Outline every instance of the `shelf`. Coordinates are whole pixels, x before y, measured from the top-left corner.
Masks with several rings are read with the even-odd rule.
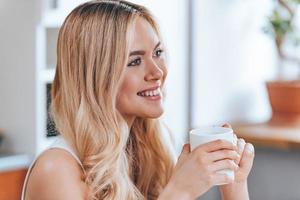
[[[8,155],[0,154],[0,170],[1,172],[6,171],[10,171],[18,169],[27,168],[28,168],[32,160],[32,158],[31,156],[22,154],[23,155]]]
[[[279,149],[283,150],[300,149],[300,127],[287,126],[271,125],[267,123],[261,123],[259,124],[237,125],[233,125],[233,129],[238,136],[244,138],[246,141],[251,143],[257,147],[263,147]]]

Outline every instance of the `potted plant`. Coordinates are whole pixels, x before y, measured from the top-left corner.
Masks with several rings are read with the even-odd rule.
[[[276,80],[266,82],[269,99],[272,109],[272,116],[269,122],[270,124],[281,125],[296,126],[300,125],[300,52],[297,56],[297,46],[300,44],[299,35],[296,22],[297,13],[297,9],[300,4],[300,0],[276,0],[274,3],[274,7],[271,14],[268,18],[268,25],[265,30],[274,40],[278,57],[278,71]],[[285,77],[284,73],[291,66],[298,68],[298,72],[294,72],[292,77]]]

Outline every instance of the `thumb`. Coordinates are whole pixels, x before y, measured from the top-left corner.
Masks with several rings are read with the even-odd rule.
[[[190,145],[191,144],[187,143],[185,144],[184,144],[181,154],[189,154],[190,152]]]
[[[247,143],[245,146],[242,157],[240,163],[240,168],[244,170],[242,171],[249,173],[252,167],[254,158],[254,148],[252,144],[251,143]]]
[[[178,159],[178,162],[180,162],[186,158],[186,157],[190,152],[190,145],[191,144],[188,143],[184,144],[184,145],[182,149],[181,153]]]

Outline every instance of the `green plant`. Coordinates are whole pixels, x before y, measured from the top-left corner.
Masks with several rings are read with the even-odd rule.
[[[264,30],[267,33],[272,36],[276,45],[277,52],[280,60],[283,61],[290,61],[295,63],[300,70],[300,57],[291,54],[284,51],[284,45],[290,45],[297,46],[300,44],[300,40],[295,19],[297,8],[300,4],[300,0],[275,0],[273,9],[270,16],[268,18],[268,23]],[[300,71],[299,73],[299,79],[300,77]]]

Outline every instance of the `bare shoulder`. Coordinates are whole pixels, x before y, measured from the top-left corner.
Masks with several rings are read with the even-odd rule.
[[[33,200],[68,199],[81,200],[86,199],[87,187],[83,179],[83,174],[82,170],[80,166],[73,156],[66,151],[57,148],[47,150],[39,156],[32,170],[29,178],[27,187],[26,192],[26,200]]]

